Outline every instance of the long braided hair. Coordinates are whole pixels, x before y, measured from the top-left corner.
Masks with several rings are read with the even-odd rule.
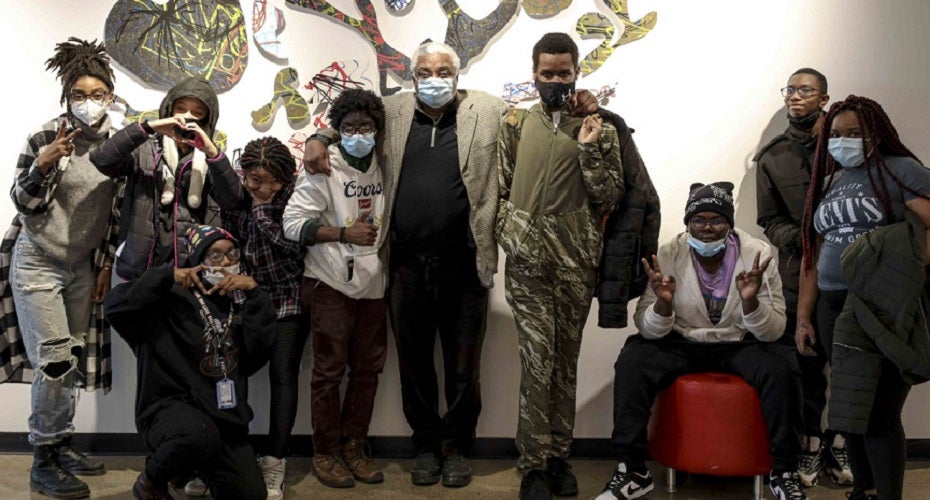
[[[268,172],[286,187],[295,183],[296,161],[287,146],[274,137],[266,136],[249,142],[244,148],[239,159],[239,165],[245,175],[252,170],[260,168]]]
[[[90,42],[72,36],[66,41],[56,45],[54,56],[46,60],[46,70],[56,70],[56,75],[63,85],[60,101],[63,105],[69,96],[71,88],[78,79],[83,76],[91,76],[99,79],[107,85],[109,91],[113,92],[115,76],[110,65],[110,57],[106,54],[104,45],[95,40]]]
[[[816,209],[831,186],[838,164],[829,153],[828,144],[833,121],[838,114],[848,111],[855,113],[861,126],[866,158],[866,164],[859,168],[866,168],[869,181],[881,204],[884,214],[891,220],[894,215],[887,183],[889,177],[903,190],[914,195],[930,199],[927,195],[920,193],[900,181],[886,164],[884,159],[891,156],[909,157],[920,163],[916,155],[903,145],[894,126],[880,104],[873,100],[864,97],[849,95],[845,100],[834,103],[825,117],[818,139],[811,172],[811,182],[806,196],[802,226],[803,272],[810,270],[814,256],[816,235],[813,222]]]

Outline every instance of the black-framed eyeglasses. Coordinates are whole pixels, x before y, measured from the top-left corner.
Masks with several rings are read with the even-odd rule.
[[[819,89],[814,88],[809,86],[803,86],[797,88],[792,86],[788,86],[781,89],[780,90],[782,96],[787,98],[791,96],[796,92],[800,97],[805,98],[811,97],[819,92]]]
[[[70,93],[69,97],[72,102],[77,103],[81,103],[88,99],[95,101],[103,101],[109,96],[109,92],[102,91],[98,91],[89,95],[79,92],[74,92]]]
[[[344,126],[340,128],[340,134],[345,135],[369,134],[373,133],[377,130],[375,126],[366,124],[367,125],[355,126]]]
[[[241,256],[241,251],[237,248],[233,248],[224,253],[224,252],[218,250],[214,250],[207,253],[207,257],[212,263],[217,264],[221,263],[224,257],[228,258],[232,262],[237,262]]]
[[[689,225],[694,229],[702,229],[709,224],[714,231],[723,229],[729,222],[723,217],[716,217],[708,219],[698,216],[690,218]]]

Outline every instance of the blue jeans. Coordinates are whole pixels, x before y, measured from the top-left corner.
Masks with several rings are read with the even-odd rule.
[[[27,351],[28,359],[36,372],[32,383],[31,412],[28,422],[30,443],[34,446],[54,444],[74,432],[73,421],[77,397],[76,383],[79,356],[84,346],[92,308],[91,298],[95,284],[90,258],[71,264],[52,259],[24,233],[20,233],[12,257],[10,283],[16,307],[19,327]]]

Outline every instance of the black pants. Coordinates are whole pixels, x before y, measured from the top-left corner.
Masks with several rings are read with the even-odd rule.
[[[309,333],[309,327],[304,317],[299,315],[278,319],[277,329],[269,363],[270,402],[269,415],[269,440],[266,454],[279,458],[285,457],[288,451],[288,443],[295,421],[298,404],[298,380],[302,355]]]
[[[704,343],[692,342],[673,332],[663,339],[648,340],[639,335],[630,336],[622,350],[615,365],[614,398],[614,426],[612,441],[617,448],[620,460],[640,469],[647,456],[647,427],[653,403],[658,392],[671,385],[679,375],[702,371],[723,371],[737,374],[755,388],[760,398],[762,412],[767,424],[774,470],[796,470],[801,451],[801,391],[800,372],[792,347],[782,343],[759,342],[754,339],[727,343]]]
[[[391,282],[389,288],[389,311],[397,348],[404,414],[413,432],[413,442],[418,453],[426,451],[446,455],[454,453],[469,454],[474,443],[477,421],[481,408],[479,374],[482,345],[485,333],[488,305],[488,290],[480,284],[475,266],[474,251],[451,257],[422,256],[395,252],[391,260]],[[434,357],[434,349],[437,332],[442,350],[446,414],[439,415],[439,392]]]
[[[832,439],[833,433],[828,430],[825,434],[822,428],[822,420],[824,411],[826,407],[826,394],[828,383],[825,370],[828,360],[819,328],[815,328],[816,342],[812,347],[817,356],[806,356],[801,354],[795,349],[797,359],[801,374],[803,402],[803,420],[802,428],[804,436]],[[796,318],[797,310],[790,306],[786,312],[787,319],[785,335],[781,338],[794,344],[794,338],[796,331]],[[814,325],[817,325],[815,316]]]
[[[266,499],[266,488],[246,433],[222,432],[213,420],[200,410],[183,402],[175,402],[161,409],[150,417],[141,431],[143,440],[151,452],[145,462],[145,474],[157,486],[164,487],[169,480],[178,477],[188,477],[194,470],[210,488],[213,498],[220,499]]]
[[[897,500],[902,498],[906,453],[906,439],[901,414],[911,386],[903,380],[897,367],[885,358],[882,363],[874,402],[870,413],[866,435],[847,434],[847,448],[855,486],[866,490],[876,488],[879,500]],[[846,297],[847,291],[821,291],[818,300],[818,325],[822,336],[829,337],[829,351],[832,355],[832,340],[836,319],[842,310]]]

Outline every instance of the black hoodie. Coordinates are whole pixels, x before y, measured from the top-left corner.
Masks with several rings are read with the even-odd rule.
[[[141,432],[153,414],[168,404],[179,401],[192,405],[210,416],[223,431],[247,433],[253,414],[247,403],[247,378],[258,370],[268,361],[275,334],[275,309],[268,295],[260,287],[244,292],[246,300],[235,308],[236,313],[227,358],[227,377],[235,383],[238,405],[233,409],[219,410],[216,399],[216,383],[223,378],[203,343],[204,324],[199,314],[200,305],[191,291],[174,283],[174,271],[169,265],[149,269],[136,281],[119,285],[111,290],[105,299],[104,310],[112,325],[131,347],[137,359],[136,425]],[[216,295],[204,295],[205,300],[214,318],[225,321],[232,301],[228,298]]]
[[[179,159],[175,194],[173,203],[162,205],[160,201],[164,180],[161,168],[165,164],[161,136],[149,137],[139,124],[131,124],[115,134],[91,154],[91,160],[99,171],[112,178],[127,176],[128,180],[120,212],[119,243],[125,244],[117,260],[116,271],[122,277],[129,280],[137,278],[150,267],[168,263],[185,262],[187,257],[183,242],[183,236],[191,225],[206,222],[209,196],[223,209],[234,209],[244,196],[240,180],[225,154],[221,153],[215,158],[207,160],[208,172],[204,183],[201,206],[195,208],[188,206],[191,152]],[[219,112],[217,95],[203,78],[192,77],[181,82],[169,90],[159,109],[159,117],[170,117],[173,102],[182,97],[196,97],[208,107],[209,115],[201,127],[210,135],[214,134]]]

